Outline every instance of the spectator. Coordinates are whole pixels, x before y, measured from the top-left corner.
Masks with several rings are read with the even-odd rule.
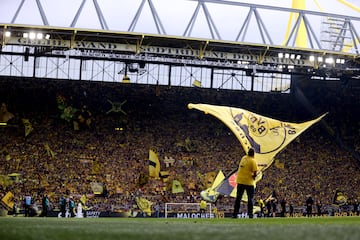
[[[48,216],[49,202],[49,200],[47,194],[44,194],[42,198],[42,211],[41,216],[44,217]]]
[[[314,202],[310,194],[306,200],[306,216],[308,217],[312,217],[312,209]]]
[[[322,204],[320,200],[318,200],[316,205],[317,211],[317,215],[320,217],[322,214]]]
[[[26,217],[30,217],[31,214],[30,214],[32,202],[32,197],[29,192],[27,192],[24,198],[24,216]]]

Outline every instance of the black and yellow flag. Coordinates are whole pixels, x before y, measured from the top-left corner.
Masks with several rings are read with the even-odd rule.
[[[101,173],[102,166],[100,162],[98,161],[100,160],[95,159],[94,161],[93,159],[92,166],[92,174],[96,175]]]
[[[55,154],[51,149],[48,143],[45,143],[44,146],[48,156],[52,158],[56,157],[55,156]]]
[[[86,210],[90,209],[86,206],[87,200],[87,199],[86,195],[82,195],[79,200],[81,204],[83,209]]]
[[[103,183],[96,182],[92,182],[90,183],[91,187],[92,190],[95,195],[99,195],[103,194],[103,187],[104,189]]]
[[[159,177],[161,178],[163,182],[167,182],[169,178],[170,174],[168,171],[160,171]]]
[[[84,207],[86,205],[87,197],[84,195],[83,194],[80,198],[80,202]]]
[[[285,167],[285,162],[278,159],[276,159],[275,162],[275,167],[278,169],[284,169]]]
[[[34,129],[32,125],[29,120],[30,119],[22,119],[22,120],[24,127],[24,132],[26,138]]]
[[[216,202],[217,199],[220,193],[217,191],[215,191],[215,189],[218,185],[222,183],[225,178],[225,177],[222,171],[220,170],[217,174],[211,186],[205,190],[201,191],[200,195],[202,198],[203,199],[209,202]]]
[[[11,183],[19,183],[21,176],[21,174],[19,173],[12,173],[7,175]]]
[[[137,205],[141,211],[145,213],[149,216],[151,216],[151,207],[153,203],[150,201],[142,197],[137,197],[135,198]]]
[[[236,108],[225,106],[220,106],[205,104],[190,104],[188,104],[188,109],[196,109],[202,111],[206,114],[210,114],[222,121],[235,135],[240,142],[245,152],[247,152],[249,148],[253,148],[256,153],[256,159],[258,164],[259,170],[265,170],[273,163],[275,155],[283,149],[292,141],[304,131],[312,125],[321,120],[326,114],[322,115],[316,119],[301,123],[297,123],[285,122],[260,115],[240,108]]]
[[[12,192],[7,192],[3,198],[1,200],[4,205],[9,209],[12,209],[14,205],[14,196]]]
[[[234,169],[230,174],[226,176],[222,182],[216,187],[215,186],[214,191],[216,191],[220,193],[222,195],[227,195],[235,198],[237,193],[237,182],[236,184],[237,174],[238,173],[237,169]],[[255,188],[257,183],[258,182],[262,179],[263,175],[261,171],[257,174],[257,175],[255,179]],[[242,201],[247,202],[247,195],[245,191],[242,198]]]
[[[184,190],[180,182],[181,181],[175,180],[173,180],[172,185],[172,193],[177,194],[175,193],[180,193],[184,192]]]
[[[333,205],[334,204],[341,206],[346,204],[347,202],[347,198],[343,191],[337,190],[336,191],[334,195],[333,201]]]
[[[149,176],[154,178],[159,179],[160,167],[160,162],[157,154],[154,150],[150,149],[149,152],[149,163],[148,161],[149,167]]]
[[[7,107],[5,103],[1,103],[0,108],[0,124],[1,122],[0,126],[7,126],[7,122],[13,118],[14,118],[14,115],[7,110]]]

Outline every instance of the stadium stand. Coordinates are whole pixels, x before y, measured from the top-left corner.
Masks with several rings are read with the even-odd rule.
[[[279,198],[285,198],[296,207],[304,207],[307,194],[324,204],[324,209],[333,207],[335,190],[342,190],[349,202],[360,198],[359,186],[360,178],[359,164],[360,140],[360,85],[356,82],[350,82],[344,85],[338,82],[306,81],[297,83],[297,90],[303,93],[303,99],[293,92],[289,94],[238,91],[114,83],[16,78],[1,78],[0,83],[0,102],[6,104],[8,111],[15,116],[4,126],[0,126],[0,173],[2,180],[0,187],[0,199],[8,192],[12,192],[21,209],[21,201],[26,192],[30,192],[38,205],[41,205],[41,196],[46,191],[52,206],[56,210],[61,195],[72,195],[78,203],[83,195],[87,195],[86,206],[99,211],[128,211],[133,208],[135,196],[140,195],[153,202],[200,202],[200,193],[206,186],[203,175],[221,170],[227,174],[237,167],[238,161],[244,153],[238,141],[224,124],[212,117],[186,108],[188,103],[205,103],[240,107],[257,113],[286,121],[299,122],[308,120],[325,112],[330,112],[322,123],[314,125],[283,150],[276,158],[276,162],[264,172],[264,176],[257,186],[256,196],[265,199],[275,190]],[[156,149],[161,163],[161,170],[169,173],[165,181],[148,178],[148,163],[149,149]],[[232,212],[234,198],[222,196],[216,204],[218,211]],[[175,179],[179,181],[184,189],[184,193],[172,193],[170,183]],[[93,183],[99,183],[105,189],[99,194],[94,194]],[[173,164],[165,165],[164,158],[171,158],[175,160]],[[5,181],[5,176],[15,174],[10,183]],[[116,110],[111,103],[120,103],[121,111]],[[28,123],[24,126],[23,119],[28,119]]]

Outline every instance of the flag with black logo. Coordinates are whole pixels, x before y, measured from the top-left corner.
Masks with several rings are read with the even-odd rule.
[[[196,109],[202,111],[206,114],[210,114],[222,121],[235,135],[240,142],[245,152],[247,152],[249,148],[254,148],[256,155],[256,160],[260,171],[262,171],[266,169],[273,163],[275,155],[283,149],[299,135],[311,126],[322,119],[327,114],[324,114],[315,119],[300,123],[296,123],[286,122],[264,116],[239,108],[230,107],[205,104],[190,104],[188,104],[188,109]]]
[[[149,176],[157,179],[159,178],[160,170],[160,162],[157,154],[154,150],[150,149],[149,152]]]

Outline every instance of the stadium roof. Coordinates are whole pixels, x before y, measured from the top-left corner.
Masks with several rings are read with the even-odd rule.
[[[279,66],[293,66],[292,73],[297,74],[325,74],[335,76],[345,73],[352,74],[360,72],[360,55],[335,51],[281,46],[266,44],[239,42],[211,39],[174,36],[128,32],[120,32],[105,30],[100,30],[23,25],[11,24],[0,24],[3,48],[2,52],[8,54],[23,55],[25,52],[10,52],[4,47],[13,45],[34,47],[33,56],[50,56],[65,55],[68,50],[90,51],[98,54],[87,54],[88,58],[104,58],[117,61],[123,57],[127,61],[161,62],[165,63],[169,58],[169,64],[174,63],[180,59],[188,59],[193,60],[191,64],[203,66],[216,64],[218,68],[224,68],[247,69],[251,66],[255,66],[259,71],[272,72],[283,72],[285,68],[279,69]],[[309,61],[310,56],[326,58],[334,58],[329,64],[334,68]],[[342,59],[342,63],[337,64],[336,59]],[[121,56],[114,54],[122,54]]]
[[[338,78],[344,76],[360,80],[359,34],[356,29],[360,24],[360,17],[312,11],[301,9],[249,4],[236,1],[219,1],[213,0],[191,1],[181,1],[192,3],[195,10],[182,35],[172,35],[168,34],[160,19],[158,10],[165,6],[154,5],[152,0],[142,1],[127,31],[110,30],[104,16],[98,0],[94,0],[95,14],[100,23],[102,29],[89,29],[75,27],[87,0],[82,1],[69,27],[62,27],[50,26],[49,16],[43,7],[40,0],[36,2],[43,25],[16,24],[19,13],[24,11],[23,6],[27,0],[22,0],[19,5],[10,23],[0,24],[0,36],[1,52],[3,56],[12,55],[37,58],[46,57],[105,60],[127,63],[149,63],[180,66],[192,66],[222,69],[230,69],[254,72],[297,74],[330,78]],[[242,18],[237,20],[228,15],[229,21],[221,30],[230,29],[236,29],[234,38],[224,37],[218,29],[214,14],[221,12],[213,10],[210,14],[209,8],[224,7],[230,12],[229,6],[237,9],[236,17],[241,12]],[[135,32],[135,28],[145,5],[148,3],[157,30],[156,33]],[[205,27],[210,33],[210,37],[199,37],[192,30],[198,19],[198,14],[201,10],[207,23]],[[278,38],[279,34],[278,28],[283,28],[283,35],[286,29],[286,37],[284,41],[279,42]],[[315,30],[319,27],[321,22],[325,36],[321,38]],[[287,14],[285,21],[281,20],[280,14]],[[275,27],[272,23],[271,17],[277,19]],[[179,25],[184,23],[180,20]]]

